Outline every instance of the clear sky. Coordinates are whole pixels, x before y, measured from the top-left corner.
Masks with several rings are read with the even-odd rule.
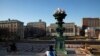
[[[0,0],[0,20],[7,20],[8,18],[20,20],[20,21],[24,22],[25,26],[28,22],[34,22],[39,20],[40,19],[41,19],[47,23],[48,26],[50,23],[55,23],[56,21],[53,16],[54,11],[58,8],[61,8],[65,10],[67,14],[66,19],[65,17],[64,22],[74,22],[76,25],[81,26],[82,24],[82,18],[85,17],[99,17],[100,19],[100,0]]]

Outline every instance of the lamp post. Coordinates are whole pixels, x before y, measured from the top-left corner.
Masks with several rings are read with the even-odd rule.
[[[56,25],[57,24],[56,32],[57,32],[56,42],[55,47],[57,55],[57,56],[61,55],[59,56],[65,56],[66,54],[64,41],[63,32],[64,31],[63,24],[64,24],[63,19],[66,17],[64,16],[68,16],[67,15],[64,10],[63,10],[59,8],[58,8],[53,15],[57,21]]]

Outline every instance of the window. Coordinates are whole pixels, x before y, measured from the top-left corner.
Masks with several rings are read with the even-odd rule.
[[[73,28],[66,28],[65,31],[66,32],[70,33],[73,32]]]

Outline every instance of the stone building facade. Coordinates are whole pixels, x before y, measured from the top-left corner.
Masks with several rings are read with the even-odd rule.
[[[74,23],[65,23],[64,25],[63,23],[64,31],[63,36],[75,36],[76,34],[76,28],[75,30],[76,27]],[[57,35],[56,30],[57,24],[51,24],[49,27],[49,31],[51,36],[56,36]]]
[[[24,33],[23,22],[22,22],[18,20],[13,20],[7,19],[9,20],[0,21],[0,28],[4,29],[4,28],[8,29],[10,37],[8,38],[11,39],[23,39],[24,37]]]
[[[27,33],[27,37],[40,37],[41,35],[41,37],[46,35],[46,23],[41,20],[38,21],[40,22],[31,22],[27,23],[25,30],[25,33]]]

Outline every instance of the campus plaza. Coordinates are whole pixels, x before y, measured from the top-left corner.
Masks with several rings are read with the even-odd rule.
[[[40,42],[35,43],[34,41],[34,43],[30,42],[18,42],[16,43],[17,51],[15,52],[7,52],[7,45],[8,47],[7,43],[3,44],[4,43],[0,43],[0,56],[44,56],[46,51],[47,51],[49,46],[51,45],[55,46],[55,44],[54,43],[49,41],[48,43],[43,41],[43,42],[38,43]],[[100,52],[99,48],[100,50],[100,45],[87,45],[87,47],[83,48],[85,45],[83,44],[71,44],[73,43],[69,44],[71,43],[67,44],[69,43],[65,44],[65,48],[68,56],[96,56],[95,55],[96,54],[93,55],[88,49],[94,48],[98,48],[98,49]],[[98,56],[100,55],[96,55],[97,56]]]

